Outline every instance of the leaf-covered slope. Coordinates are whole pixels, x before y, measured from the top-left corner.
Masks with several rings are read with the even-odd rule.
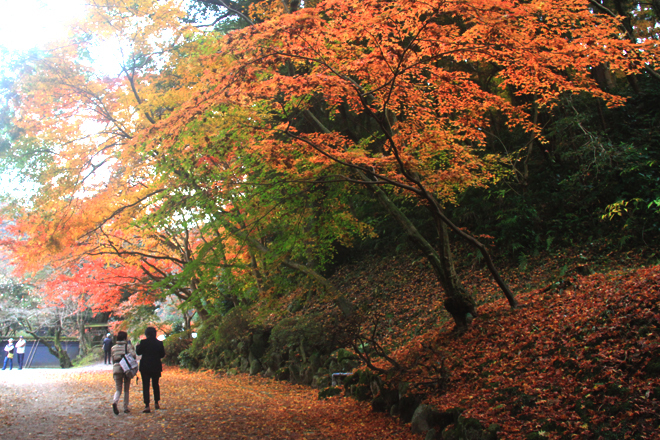
[[[382,380],[395,389],[402,382],[408,383],[412,392],[439,410],[462,408],[464,416],[477,418],[486,426],[497,422],[502,428],[500,438],[526,438],[529,434],[552,438],[651,438],[660,430],[660,398],[660,266],[640,267],[653,260],[651,251],[613,252],[594,244],[586,248],[545,253],[526,260],[518,267],[511,267],[504,271],[522,306],[512,311],[479,262],[461,258],[466,274],[465,286],[474,292],[479,305],[478,314],[467,333],[459,336],[453,332],[453,323],[440,304],[439,285],[423,260],[414,260],[414,254],[372,258],[339,268],[332,279],[342,293],[361,307],[361,332],[370,336],[376,323],[376,339],[405,371],[382,376]],[[309,301],[300,313],[312,313],[318,305]],[[376,366],[392,369],[392,364],[382,360]]]
[[[413,347],[432,347],[428,360],[408,373],[407,379],[414,382],[427,373],[428,365],[444,363],[450,373],[446,389],[429,393],[424,400],[440,409],[465,408],[464,415],[477,418],[486,424],[495,423],[502,425],[504,438],[522,438],[534,432],[550,438],[611,438],[653,438],[660,430],[660,265],[642,269],[574,277],[565,289],[538,289],[519,295],[524,307],[510,311],[501,300],[485,305],[467,333],[459,337],[444,328],[428,332],[398,352],[401,360],[418,356],[419,350]]]

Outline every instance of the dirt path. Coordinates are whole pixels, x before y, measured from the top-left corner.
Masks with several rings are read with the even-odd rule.
[[[420,439],[410,433],[410,428],[384,415],[373,413],[368,406],[349,399],[316,400],[316,392],[307,388],[249,376],[221,377],[209,372],[189,372],[176,368],[167,368],[161,380],[162,410],[143,415],[141,385],[131,387],[131,413],[116,416],[112,413],[111,402],[114,386],[110,366],[100,365],[66,370],[54,369],[0,370],[0,432],[3,439],[21,438],[62,440],[69,439],[194,439],[313,439],[317,440],[370,439],[377,440]]]

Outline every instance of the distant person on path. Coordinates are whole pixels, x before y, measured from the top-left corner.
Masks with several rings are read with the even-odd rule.
[[[145,338],[137,345],[136,350],[137,354],[142,356],[140,360],[139,369],[142,377],[143,385],[143,395],[145,406],[144,413],[150,413],[150,397],[149,393],[150,381],[153,382],[153,389],[155,409],[159,410],[160,392],[159,381],[162,371],[162,365],[161,360],[165,355],[163,343],[157,339],[157,330],[153,327],[147,327],[145,331],[146,340]]]
[[[124,331],[119,331],[117,335],[117,343],[112,347],[111,351],[113,363],[113,376],[116,386],[116,390],[114,395],[112,407],[115,415],[119,415],[118,403],[122,393],[122,387],[123,385],[124,396],[123,409],[124,413],[129,413],[129,392],[131,379],[126,376],[120,364],[120,362],[126,353],[129,353],[136,357],[135,350],[127,339],[127,333]]]
[[[16,349],[16,353],[18,364],[18,369],[22,371],[26,344],[26,342],[23,337],[24,336],[19,336],[19,338],[15,345]]]
[[[111,364],[112,362],[111,356],[112,342],[111,334],[107,333],[106,337],[103,341],[103,348],[105,357],[104,358],[104,364]]]
[[[9,362],[10,370],[14,369],[13,368],[13,361],[15,346],[13,342],[13,338],[9,338],[7,345],[3,348],[6,353],[4,361],[2,370],[5,370],[8,362]]]

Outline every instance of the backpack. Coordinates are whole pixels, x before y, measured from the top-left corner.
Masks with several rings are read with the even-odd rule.
[[[125,375],[129,379],[135,377],[138,371],[138,363],[134,356],[130,353],[126,352],[125,353],[119,363]]]

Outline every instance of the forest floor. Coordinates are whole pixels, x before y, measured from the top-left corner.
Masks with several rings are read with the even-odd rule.
[[[225,377],[209,372],[192,372],[167,366],[161,380],[161,409],[148,414],[142,413],[142,383],[131,386],[131,413],[122,413],[123,395],[120,401],[120,415],[114,415],[111,406],[114,387],[110,366],[99,364],[93,366],[68,369],[31,369],[2,371],[0,377],[0,431],[2,438],[57,439],[165,439],[360,439],[413,439],[410,428],[385,415],[372,412],[369,405],[349,399],[338,398],[318,401],[317,390],[245,375]]]

